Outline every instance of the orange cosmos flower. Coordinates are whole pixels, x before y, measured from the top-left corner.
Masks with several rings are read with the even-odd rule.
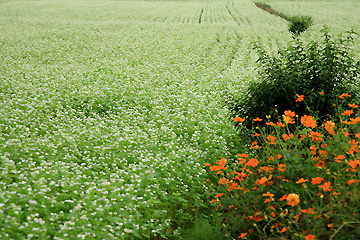
[[[243,233],[239,236],[237,237],[239,238],[243,238],[249,233]]]
[[[348,180],[347,184],[350,185],[354,183],[356,183],[360,181],[358,180]]]
[[[335,157],[336,162],[338,163],[342,163],[341,159],[342,160],[346,158],[345,157],[344,155],[337,155],[339,156]]]
[[[280,201],[284,201],[287,197],[289,195],[286,194],[282,196],[279,200]]]
[[[352,160],[347,163],[354,169],[358,166],[356,165],[360,165],[360,161],[358,160]]]
[[[320,92],[321,95],[324,95],[324,92]]]
[[[275,141],[276,139],[277,138],[271,135],[270,134],[267,138],[270,142],[267,143],[272,144],[276,144]]]
[[[239,157],[246,158],[248,157],[248,154],[238,154]]]
[[[349,140],[349,144],[358,145],[359,143],[354,140],[356,139],[351,139],[353,140]]]
[[[278,170],[282,172],[286,170],[286,164],[278,164]]]
[[[264,119],[261,119],[257,117],[258,118],[253,119],[253,121],[262,121]]]
[[[353,125],[359,122],[360,122],[360,117],[356,117],[354,120],[354,118],[350,118],[350,120]]]
[[[224,167],[227,161],[225,158],[221,158],[218,162],[218,166],[219,164],[220,166]]]
[[[216,209],[216,211],[219,209],[222,204],[220,203],[219,203]]]
[[[343,93],[343,94],[338,97],[342,99],[345,97],[350,97],[352,96],[346,93]]]
[[[295,112],[294,112],[290,110],[286,110],[284,113],[285,116],[283,116],[284,122],[292,124],[296,123],[295,122],[293,118],[294,116],[295,118]]]
[[[305,240],[315,240],[315,236],[310,234],[309,234],[305,236]]]
[[[317,178],[312,178],[312,182],[310,182],[314,185],[317,184],[320,184],[324,179],[320,177],[315,177]]]
[[[349,102],[348,106],[354,108],[358,108],[358,105],[354,104],[350,104]]]
[[[252,135],[253,137],[262,136],[260,134],[256,133]]]
[[[224,193],[220,193],[216,195],[215,198],[218,198],[224,195]]]
[[[224,177],[220,179],[219,182],[221,185],[224,185],[229,183],[230,181],[231,180],[224,178],[226,177]]]
[[[313,155],[316,155],[316,146],[314,145],[313,144],[310,148],[311,151]]]
[[[296,95],[298,98],[297,97],[296,102],[300,102],[304,100],[304,95],[300,95],[296,94]]]
[[[317,213],[316,212],[316,208],[314,207],[312,208],[308,208],[307,211],[308,209],[308,213],[313,214]]]
[[[335,135],[336,135],[334,131],[335,125],[335,123],[331,121],[327,121],[324,126],[327,132],[328,131],[330,134]]]
[[[275,212],[271,212],[271,215],[274,219],[276,215]]]
[[[308,209],[305,209],[301,210],[301,213],[308,213],[310,211]]]
[[[331,182],[329,181],[319,186],[321,188],[326,192],[332,190],[330,188]]]
[[[261,185],[261,184],[265,186],[265,183],[271,179],[272,177],[272,176],[271,174],[268,178],[264,177],[260,178],[262,179],[257,179],[255,183],[257,185]]]
[[[243,122],[246,120],[244,118],[238,117],[234,117],[236,118],[231,118],[236,122]]]
[[[353,124],[352,123],[345,120],[346,121],[342,120],[340,121],[343,123],[349,125]]]
[[[285,123],[292,124],[296,123],[295,122],[293,118],[283,115],[283,119]]]
[[[289,134],[291,135],[283,134],[282,135],[283,139],[286,141],[290,139],[291,138],[293,138],[293,133]]]
[[[294,117],[295,116],[295,112],[294,112],[290,110],[285,110],[284,113],[284,115],[290,117]]]
[[[266,122],[265,124],[269,126],[274,126],[274,123],[272,122]]]
[[[358,142],[355,141],[355,139],[353,139],[349,141],[350,142],[348,143],[352,145],[349,150],[350,151],[345,152],[348,154],[352,154],[356,152],[359,152],[358,146]]]
[[[273,171],[273,167],[272,167],[262,166],[264,167],[259,167],[261,168],[257,170],[260,172],[264,172],[262,171],[272,173]]]
[[[259,161],[257,159],[253,158],[249,159],[249,160],[245,165],[245,166],[249,166],[256,167],[258,165]]]
[[[258,142],[254,141],[256,142],[252,142],[252,144],[251,148],[254,149],[258,149],[263,148],[257,145]]]
[[[345,116],[345,115],[349,115],[354,113],[354,111],[352,110],[347,110],[342,113],[341,114]]]
[[[221,166],[215,165],[214,165],[209,167],[210,171],[217,171],[225,169]]]
[[[300,202],[299,195],[294,193],[292,193],[288,195],[286,199],[288,202],[287,204],[291,206],[295,206]]]
[[[269,196],[271,198],[275,197],[274,196],[274,194],[272,194],[269,192],[262,194],[264,196]]]
[[[238,161],[238,165],[240,165],[246,162],[247,160],[243,158],[238,158],[239,162]]]
[[[254,217],[253,215],[254,220],[259,221],[262,219],[261,214],[260,216],[261,212],[259,209],[254,215]]]
[[[290,110],[286,110],[284,113],[283,118],[285,122],[290,124],[294,124],[295,122],[293,118],[295,116],[295,112],[294,112]]]
[[[266,177],[262,177],[261,179],[257,179],[256,181],[256,185],[260,185],[263,184],[266,185],[264,184],[267,180],[267,178]]]
[[[275,227],[278,229],[279,229],[284,226],[282,225],[284,224],[279,223],[275,223]]]
[[[300,179],[295,183],[299,184],[303,183],[308,182],[308,180],[303,178]]]
[[[239,188],[238,183],[229,183],[228,191],[230,192],[231,191],[235,189],[240,189],[244,190],[245,189],[240,187]]]
[[[323,168],[325,166],[325,162],[323,160],[319,160],[316,164],[313,164],[317,167]],[[312,160],[317,160],[315,158]]]
[[[314,128],[317,126],[316,121],[310,116],[305,115],[301,117],[301,122],[305,127],[309,127]]]
[[[265,203],[269,202],[273,200],[274,194],[272,194],[269,192],[262,194],[264,196],[268,196],[270,198],[268,199],[267,199],[263,202]]]
[[[279,127],[285,127],[285,124],[284,124],[280,122],[278,122],[277,125]]]
[[[342,133],[345,134],[343,135],[347,137],[351,134],[347,132],[346,132],[343,128]]]
[[[315,141],[320,141],[322,140],[321,135],[322,137],[321,133],[312,131],[311,133],[310,131],[309,137],[313,140],[311,141],[317,142]]]
[[[319,154],[324,155],[322,156],[326,156],[329,154],[324,150],[319,150]]]
[[[302,212],[300,213],[308,213],[308,209],[304,209],[300,211]]]

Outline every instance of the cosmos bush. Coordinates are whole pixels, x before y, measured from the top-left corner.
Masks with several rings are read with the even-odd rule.
[[[210,202],[218,212],[220,219],[218,223],[223,225],[224,239],[268,239],[273,238],[284,239],[355,239],[360,233],[360,216],[359,212],[360,200],[359,180],[360,160],[359,147],[360,131],[358,106],[347,92],[337,97],[337,117],[329,120],[321,124],[317,114],[310,111],[310,115],[298,115],[293,111],[287,109],[275,123],[269,120],[254,119],[258,121],[265,121],[266,128],[253,130],[252,134],[256,141],[252,142],[248,151],[239,153],[235,158],[222,158],[214,164],[206,164],[216,181],[213,183],[214,197]],[[240,126],[246,119],[239,116],[233,119]],[[300,96],[293,102],[306,102],[307,96]],[[319,98],[326,98],[325,94],[318,93]]]
[[[278,56],[271,56],[264,51],[260,45],[254,45],[259,55],[258,61],[259,65],[258,71],[260,80],[251,82],[247,89],[247,94],[242,95],[239,99],[232,101],[229,105],[233,117],[242,116],[251,119],[258,117],[264,119],[269,115],[272,121],[277,119],[278,113],[282,114],[285,110],[292,109],[299,115],[309,114],[309,110],[315,111],[320,118],[324,121],[330,116],[334,116],[335,111],[334,107],[336,96],[344,92],[354,95],[358,90],[360,71],[360,63],[354,59],[350,52],[350,47],[353,42],[354,31],[349,32],[346,36],[335,40],[330,36],[326,28],[322,28],[323,38],[321,42],[313,41],[306,44],[299,38],[295,38],[293,44],[286,49],[279,52]],[[252,128],[253,124],[253,120],[246,120],[242,125],[242,130],[248,130]],[[296,95],[303,95],[307,96],[307,106],[302,102],[295,102]],[[318,95],[319,91],[325,93],[325,96]]]

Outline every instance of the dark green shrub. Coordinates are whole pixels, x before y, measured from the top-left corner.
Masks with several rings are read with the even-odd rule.
[[[288,19],[290,21],[289,26],[289,31],[293,33],[294,34],[298,35],[305,31],[312,25],[313,21],[311,16],[297,15],[295,16],[293,16]]]
[[[296,94],[305,96],[308,106],[315,107],[311,110],[317,112],[318,116],[325,120],[327,116],[334,115],[334,107],[336,96],[340,95],[344,93],[354,94],[358,92],[360,69],[360,63],[352,58],[349,49],[353,39],[354,31],[349,32],[345,37],[341,37],[336,41],[331,38],[326,28],[323,29],[323,40],[319,42],[313,41],[307,44],[303,43],[300,38],[295,38],[293,44],[286,49],[279,52],[278,56],[271,56],[265,52],[262,48],[256,45],[255,48],[258,52],[259,56],[258,61],[259,67],[258,69],[260,80],[251,82],[248,87],[247,92],[238,99],[229,101],[229,105],[233,117],[239,116],[247,120],[240,124],[245,127],[240,129],[250,129],[254,126],[252,119],[258,117],[268,121],[272,121],[276,122],[278,119],[277,111],[282,114],[286,110],[293,109],[299,116],[310,113],[306,105],[302,102],[295,102],[296,98]],[[320,92],[326,93],[322,96]],[[264,121],[259,123],[264,125]],[[240,123],[236,123],[238,128]]]

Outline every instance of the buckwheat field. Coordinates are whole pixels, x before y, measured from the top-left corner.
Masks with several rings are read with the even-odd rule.
[[[292,39],[287,22],[256,7],[252,0],[113,1],[59,0],[35,1],[0,0],[0,239],[161,239],[182,239],[181,230],[193,223],[210,208],[211,190],[208,183],[208,171],[204,164],[229,155],[237,146],[238,137],[225,102],[228,96],[242,95],[249,82],[258,81],[256,69],[257,55],[253,48],[255,42],[261,44],[268,53],[274,54]],[[264,2],[280,11],[292,14],[310,14],[315,22],[304,35],[309,39],[316,39],[324,23],[334,35],[350,29],[360,30],[359,1],[297,1],[269,0]],[[360,41],[355,38],[354,50],[359,54]]]

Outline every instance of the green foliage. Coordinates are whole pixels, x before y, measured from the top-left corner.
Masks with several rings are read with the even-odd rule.
[[[204,218],[202,218],[194,223],[193,227],[191,228],[184,229],[181,234],[181,239],[188,240],[217,240],[222,239],[221,227],[217,225],[216,225],[208,219]]]
[[[309,108],[302,102],[295,102],[296,95],[305,95],[308,105],[324,120],[328,117],[334,114],[335,96],[339,95],[343,93],[356,94],[359,82],[360,66],[359,61],[355,61],[350,53],[349,49],[353,39],[354,31],[349,32],[346,37],[342,37],[337,40],[333,40],[329,34],[326,28],[322,29],[323,37],[321,42],[313,41],[306,44],[299,38],[295,38],[294,43],[286,49],[279,52],[278,56],[271,56],[264,51],[260,46],[254,45],[259,55],[258,61],[259,65],[258,69],[260,80],[252,82],[248,85],[247,93],[241,96],[240,99],[233,100],[229,104],[233,117],[239,116],[248,119],[240,124],[249,130],[253,125],[252,119],[257,117],[265,120],[267,115],[270,121],[278,120],[278,112],[283,113],[285,110],[292,109],[299,115],[309,114]],[[326,95],[319,95],[322,91]]]
[[[289,18],[287,19],[290,21],[289,26],[289,31],[296,35],[298,35],[305,31],[312,25],[313,21],[312,17],[311,16],[297,15]]]

